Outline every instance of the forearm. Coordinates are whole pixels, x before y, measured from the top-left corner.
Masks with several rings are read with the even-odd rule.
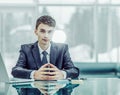
[[[73,67],[65,70],[66,72],[66,78],[72,78],[73,79],[78,77],[79,75],[79,69],[75,67]]]
[[[23,78],[30,79],[30,75],[33,70],[23,69],[25,68],[19,67],[14,67],[12,70],[12,75],[17,78]]]

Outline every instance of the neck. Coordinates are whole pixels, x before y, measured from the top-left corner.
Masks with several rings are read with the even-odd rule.
[[[40,44],[38,45],[42,48],[40,49],[47,50],[49,46],[49,44]]]

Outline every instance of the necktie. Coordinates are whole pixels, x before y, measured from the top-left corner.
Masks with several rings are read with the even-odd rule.
[[[43,53],[42,64],[44,64],[48,63],[47,58],[47,54],[48,54],[45,50],[44,52],[43,50],[42,55]]]

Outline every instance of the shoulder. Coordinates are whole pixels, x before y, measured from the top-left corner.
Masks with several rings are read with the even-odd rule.
[[[25,44],[21,45],[21,48],[30,48],[35,44],[31,43],[28,43],[30,44]]]
[[[33,49],[32,48],[37,45],[37,42],[33,43],[25,44],[21,45],[21,49],[25,50],[29,49]]]

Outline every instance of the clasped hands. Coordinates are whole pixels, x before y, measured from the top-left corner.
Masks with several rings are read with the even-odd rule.
[[[41,69],[40,67],[37,71],[35,71],[34,75],[34,79],[37,80],[53,80],[64,79],[64,75],[61,70],[60,71],[57,67],[50,63],[48,63],[46,64],[42,66],[41,65]]]

